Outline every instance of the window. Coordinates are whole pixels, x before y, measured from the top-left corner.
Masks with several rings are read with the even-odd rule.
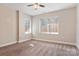
[[[23,17],[24,21],[25,31],[26,34],[31,33],[31,20],[29,16],[25,15],[24,14],[24,19]]]
[[[40,28],[40,32],[48,32],[48,27],[47,29],[48,25],[48,19],[41,19],[40,22],[41,27]]]
[[[49,18],[42,18],[40,19],[40,23],[39,32],[41,33],[54,34],[59,34],[59,26],[58,21],[58,17],[56,16],[57,17]]]

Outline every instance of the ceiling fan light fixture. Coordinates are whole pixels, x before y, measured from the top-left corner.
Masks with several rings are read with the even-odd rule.
[[[45,6],[38,3],[34,3],[30,5],[26,5],[29,6],[31,6],[36,10],[40,8],[41,7],[45,7]]]
[[[34,9],[36,10],[40,7],[38,3],[34,3],[33,6]]]

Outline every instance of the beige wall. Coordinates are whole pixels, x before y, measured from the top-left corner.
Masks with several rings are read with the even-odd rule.
[[[25,28],[23,22],[23,14],[21,10],[20,10],[18,15],[17,12],[18,11],[11,9],[13,8],[8,8],[10,7],[0,5],[0,45],[2,46],[9,45],[10,42],[10,44],[18,41],[18,38],[20,42],[28,40],[31,38],[31,34],[25,34]],[[26,16],[30,19],[32,18],[28,15]],[[19,19],[18,17],[19,15]],[[19,26],[19,27],[18,28],[18,26]],[[18,37],[18,35],[19,35],[19,36]]]
[[[16,42],[16,11],[11,9],[11,8],[5,6],[1,6],[0,4],[0,45],[7,44],[7,43]]]
[[[34,31],[32,31],[34,35],[33,34],[33,38],[36,38],[38,40],[44,40],[52,42],[57,42],[69,44],[74,45],[76,42],[76,38],[75,33],[76,35],[76,28],[75,30],[76,26],[76,7],[72,7],[74,8],[70,8],[57,11],[44,14],[38,15],[33,17],[33,29],[32,30]],[[39,33],[39,19],[42,17],[52,17],[53,16],[59,16],[59,35],[53,34],[48,34],[50,35],[46,34],[43,34]]]

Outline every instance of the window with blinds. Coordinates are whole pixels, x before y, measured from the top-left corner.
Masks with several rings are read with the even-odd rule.
[[[54,34],[59,34],[59,26],[58,17],[56,16],[57,17],[47,18],[42,18],[40,19],[40,23],[39,32],[41,33]]]

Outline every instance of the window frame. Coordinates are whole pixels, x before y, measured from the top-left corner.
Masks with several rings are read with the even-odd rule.
[[[25,34],[30,34],[32,32],[31,28],[32,30],[31,24],[32,26],[31,17],[29,15],[25,14],[23,14],[23,17],[27,18],[30,22],[30,26],[29,29],[30,27],[29,31],[30,32],[26,31],[26,28],[25,30]],[[24,26],[25,28],[25,23],[24,22]],[[24,18],[23,20],[25,21]]]
[[[57,34],[58,36],[59,32],[60,31],[56,32],[50,32],[50,28],[50,24],[48,24],[49,26],[47,26],[47,31],[49,32],[41,32],[41,20],[43,19],[39,19],[39,33],[44,34]],[[59,23],[58,22],[58,24],[59,24]]]

